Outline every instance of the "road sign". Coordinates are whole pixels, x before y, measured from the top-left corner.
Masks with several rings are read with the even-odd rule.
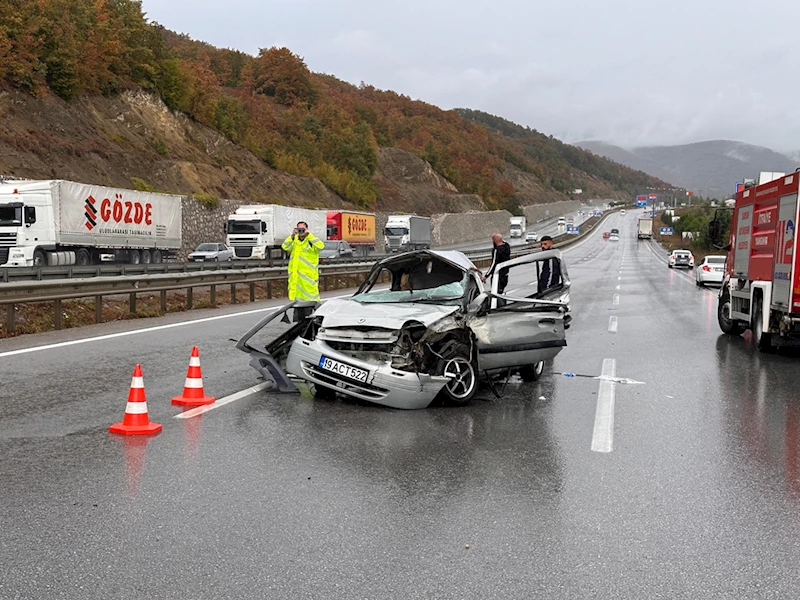
[[[669,235],[669,236],[673,235],[673,228],[671,227],[661,227],[660,230],[660,234],[663,235]]]
[[[647,199],[647,195],[637,195],[636,199],[637,201],[637,203],[641,201],[646,201]]]
[[[737,193],[743,190],[744,188],[744,183],[742,182],[736,182],[736,186],[735,191]]]
[[[579,227],[577,226],[568,226],[567,229],[567,234],[578,234],[579,232]]]
[[[657,200],[657,194],[653,193],[649,194],[649,198],[652,202],[653,201]]]
[[[594,214],[595,217],[599,217],[602,216],[602,212],[600,211],[595,211]]]
[[[636,205],[638,207],[646,207],[647,205],[647,200],[637,200]]]

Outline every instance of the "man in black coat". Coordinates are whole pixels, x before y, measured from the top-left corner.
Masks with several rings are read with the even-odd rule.
[[[559,261],[554,259],[542,261],[542,268],[539,276],[538,291],[540,293],[557,286],[562,283],[561,274],[561,269]],[[552,249],[553,245],[553,239],[549,236],[543,236],[540,243],[542,251],[546,251]]]
[[[511,249],[508,243],[504,241],[501,234],[497,233],[492,236],[493,247],[492,258],[492,262],[489,268],[483,277],[483,281],[494,275],[499,265],[509,260],[511,256]],[[502,271],[499,276],[498,294],[503,294],[508,283],[508,271]]]

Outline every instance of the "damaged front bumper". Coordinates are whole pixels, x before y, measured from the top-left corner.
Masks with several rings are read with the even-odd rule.
[[[387,364],[377,365],[358,360],[338,352],[319,340],[310,341],[303,338],[296,338],[293,343],[287,358],[286,368],[288,372],[311,383],[332,389],[343,394],[366,401],[398,409],[416,409],[427,408],[448,381],[446,377],[433,376],[421,373],[400,371]],[[359,382],[334,372],[322,369],[320,364],[323,357],[362,369],[369,372],[365,382]]]
[[[299,393],[289,375],[319,386],[329,388],[347,396],[389,407],[401,409],[420,409],[429,406],[447,382],[447,378],[420,373],[403,371],[393,368],[388,364],[377,365],[359,360],[334,350],[320,340],[309,340],[302,337],[309,327],[312,316],[305,317],[265,347],[256,347],[250,340],[261,330],[275,320],[288,321],[289,315],[295,314],[298,309],[308,311],[317,307],[317,303],[303,302],[294,302],[265,317],[249,330],[236,344],[236,348],[250,355],[250,364],[267,381],[272,382],[276,391],[287,393]],[[322,369],[319,365],[323,356],[369,372],[365,382],[359,382],[336,373]]]

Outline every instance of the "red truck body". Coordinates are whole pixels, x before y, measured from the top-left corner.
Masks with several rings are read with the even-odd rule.
[[[376,215],[371,213],[344,211],[327,211],[327,240],[345,241],[355,248],[360,248],[365,251],[374,250],[376,243]]]
[[[740,190],[736,195],[734,212],[730,233],[730,247],[727,263],[727,270],[731,279],[744,280],[752,282],[772,282],[770,305],[777,310],[787,313],[800,312],[800,254],[797,250],[798,196],[800,185],[800,173],[795,172],[757,186]]]

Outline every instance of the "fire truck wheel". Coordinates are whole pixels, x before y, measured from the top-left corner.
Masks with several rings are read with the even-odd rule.
[[[776,350],[771,343],[771,334],[763,331],[763,310],[761,298],[758,298],[753,315],[753,338],[757,349],[761,352],[766,353],[770,353]]]
[[[744,329],[743,325],[740,321],[734,320],[730,315],[731,308],[730,295],[726,288],[719,300],[718,309],[718,322],[723,333],[734,336],[740,335]]]

